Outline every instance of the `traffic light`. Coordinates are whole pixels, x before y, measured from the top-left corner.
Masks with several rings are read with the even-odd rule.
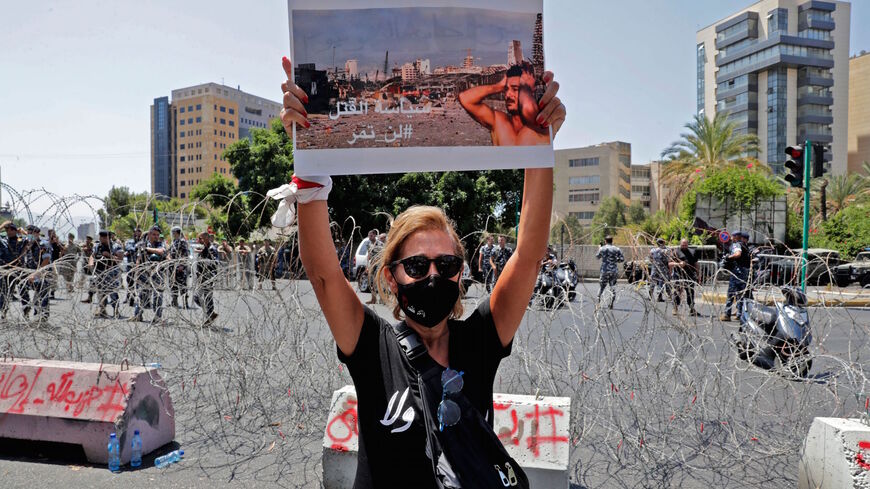
[[[823,143],[813,143],[812,160],[812,178],[818,178],[823,176],[825,172],[825,157],[826,145]]]
[[[784,165],[789,172],[784,178],[792,187],[803,188],[804,178],[804,149],[802,145],[798,145],[794,146],[790,146],[785,149],[785,153],[789,156]]]

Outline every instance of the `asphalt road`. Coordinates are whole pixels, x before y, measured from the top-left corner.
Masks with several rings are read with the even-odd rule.
[[[501,364],[494,391],[572,397],[571,436],[573,447],[570,470],[573,487],[795,487],[800,444],[814,416],[854,416],[863,409],[867,386],[870,309],[812,308],[815,363],[809,379],[799,380],[765,372],[737,360],[727,337],[738,325],[717,320],[718,306],[699,304],[700,317],[672,316],[669,304],[649,302],[635,287],[620,283],[614,310],[596,309],[597,284],[581,284],[577,301],[555,311],[529,309],[516,337],[512,355]],[[160,362],[177,412],[176,444],[146,458],[144,468],[113,475],[104,468],[88,465],[76,449],[6,440],[0,445],[0,479],[3,487],[320,487],[320,444],[332,390],[351,382],[335,356],[335,349],[307,281],[279,281],[279,291],[221,291],[216,294],[221,331],[199,329],[201,311],[169,309],[165,325],[93,319],[93,309],[78,302],[79,292],[52,303],[52,328],[38,328],[21,320],[17,308],[0,327],[0,343],[17,355],[92,361]],[[153,468],[153,457],[178,446],[187,450],[184,462],[168,469]],[[482,297],[480,287],[472,287],[467,302],[469,311]],[[385,306],[375,306],[384,317],[391,316]]]

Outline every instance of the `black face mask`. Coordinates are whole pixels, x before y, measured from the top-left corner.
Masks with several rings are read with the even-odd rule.
[[[408,318],[425,327],[432,328],[436,326],[450,314],[460,294],[459,284],[449,279],[434,274],[426,278],[409,284],[398,284],[397,298],[401,309]]]

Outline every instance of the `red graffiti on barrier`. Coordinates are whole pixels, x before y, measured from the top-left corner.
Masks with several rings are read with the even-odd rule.
[[[0,412],[12,414],[23,414],[28,403],[34,406],[62,407],[64,412],[69,413],[76,418],[93,409],[99,414],[101,420],[110,420],[125,410],[122,402],[128,395],[128,388],[118,380],[102,387],[96,385],[74,388],[76,371],[67,371],[51,381],[43,376],[43,382],[47,382],[43,391],[36,393],[35,398],[33,391],[43,372],[43,368],[16,374],[18,366],[13,364],[9,371],[0,373]],[[13,401],[4,408],[4,401]],[[41,393],[46,395],[40,398]]]
[[[536,458],[541,454],[539,448],[541,444],[550,443],[555,447],[560,443],[568,443],[568,436],[557,436],[556,432],[557,428],[556,421],[556,416],[562,417],[565,413],[551,406],[541,413],[539,405],[536,404],[534,413],[526,413],[526,418],[532,419],[532,434],[527,441],[528,447]],[[552,432],[551,436],[542,436],[539,433],[541,416],[549,416],[551,424]]]
[[[870,441],[860,441],[858,444],[858,450],[856,455],[855,460],[858,465],[865,470],[870,470],[870,461],[865,460],[863,450],[870,450]]]
[[[346,443],[351,440],[354,436],[358,436],[357,418],[358,419],[356,407],[357,403],[355,399],[349,398],[343,405],[343,411],[334,417],[328,422],[326,430],[327,435],[333,443],[331,447],[334,450],[344,451],[348,450]],[[336,422],[340,423],[336,429]],[[335,433],[337,428],[338,434]]]
[[[523,428],[523,422],[519,420],[515,409],[511,409],[511,405],[507,403],[501,403],[493,402],[494,411],[505,411],[510,409],[510,413],[512,424],[511,428],[503,427],[498,430],[498,437],[502,442],[504,444],[512,444],[516,446],[519,446]]]

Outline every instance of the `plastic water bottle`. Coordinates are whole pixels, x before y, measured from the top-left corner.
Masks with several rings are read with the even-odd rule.
[[[130,466],[134,468],[140,466],[142,462],[142,442],[139,430],[135,430],[134,435],[131,442],[131,455]]]
[[[120,472],[120,446],[115,432],[110,434],[108,446],[108,465],[110,470],[114,473]]]
[[[176,450],[155,459],[155,466],[159,468],[163,468],[168,466],[181,460],[184,454],[184,450]]]
[[[152,368],[159,369],[163,366],[159,363],[149,363],[145,365],[148,368]]]

